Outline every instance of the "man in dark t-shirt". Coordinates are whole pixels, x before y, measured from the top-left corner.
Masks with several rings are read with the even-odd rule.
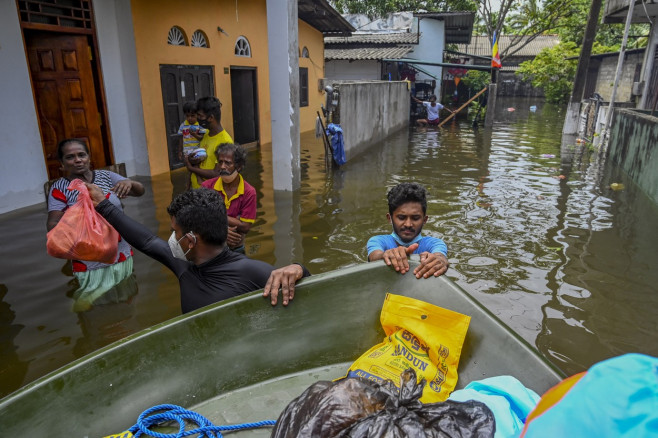
[[[284,307],[293,299],[296,280],[311,274],[301,265],[295,264],[277,269],[262,261],[249,259],[245,255],[230,251],[226,245],[228,225],[226,209],[221,195],[214,190],[202,189],[191,190],[178,195],[167,209],[171,217],[172,234],[167,243],[145,227],[124,214],[107,200],[97,186],[88,184],[89,191],[97,211],[135,248],[160,262],[173,271],[180,283],[182,312],[186,313],[204,306],[252,291],[264,288],[264,296],[269,296],[272,305],[276,305],[280,288]]]

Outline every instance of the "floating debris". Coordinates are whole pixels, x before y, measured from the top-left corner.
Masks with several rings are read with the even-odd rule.
[[[625,188],[624,184],[620,183],[612,183],[610,186],[611,189],[617,191],[625,190],[623,189]]]
[[[511,112],[515,111],[515,108],[511,107],[509,108],[507,108],[508,113],[509,112]]]
[[[553,154],[542,154],[542,157],[545,158],[555,158],[555,155]]]
[[[537,106],[533,105],[529,107],[529,110],[532,112],[536,112],[537,108]]]

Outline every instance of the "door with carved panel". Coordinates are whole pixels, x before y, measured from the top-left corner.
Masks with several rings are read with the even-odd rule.
[[[41,132],[43,148],[49,179],[62,176],[56,150],[58,141],[67,138],[81,138],[87,141],[90,150],[93,169],[109,165],[103,145],[101,130],[101,118],[98,107],[95,87],[90,58],[91,52],[87,37],[82,35],[65,35],[37,32],[26,32],[25,36],[32,82]]]

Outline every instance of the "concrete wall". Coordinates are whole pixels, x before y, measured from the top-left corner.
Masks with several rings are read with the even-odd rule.
[[[627,109],[615,109],[612,123],[608,149],[610,159],[620,166],[654,202],[658,204],[658,118],[635,110]]]
[[[379,62],[375,60],[359,60],[355,61],[341,60],[332,60],[326,61],[325,68],[325,75],[328,80],[381,80],[381,68]]]
[[[624,59],[620,82],[618,83],[615,101],[624,102],[632,101],[633,99],[631,92],[637,66],[643,64],[644,52],[627,54]],[[596,84],[596,92],[600,94],[606,102],[610,100],[614,84],[618,60],[618,54],[612,56],[607,56],[603,58],[600,66]]]
[[[137,61],[132,24],[130,0],[117,0],[113,2],[95,0],[93,4],[96,20],[98,41],[105,94],[111,134],[113,155],[115,163],[125,163],[127,175],[149,175],[150,171],[146,144],[145,129],[137,66]]]
[[[334,88],[338,88],[340,93],[339,116],[345,144],[345,154],[348,161],[375,143],[380,141],[401,128],[407,127],[409,123],[410,95],[407,82],[401,81],[390,82],[384,81],[371,82],[333,82]]]
[[[0,163],[0,213],[2,213],[44,201],[43,184],[48,179],[30,79],[24,45],[18,19],[16,3],[12,1],[0,1],[0,78],[0,103],[0,147],[4,156]]]
[[[513,71],[500,71],[497,83],[498,85],[498,96],[505,97],[535,97],[544,98],[544,90],[538,87],[533,87],[531,81],[525,81]]]

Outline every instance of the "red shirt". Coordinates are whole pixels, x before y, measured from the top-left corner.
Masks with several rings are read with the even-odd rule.
[[[256,218],[257,208],[256,190],[239,175],[240,182],[236,193],[229,199],[223,187],[222,177],[218,177],[204,181],[201,186],[209,189],[213,189],[219,192],[224,199],[228,217],[235,217],[244,222],[254,223]]]

